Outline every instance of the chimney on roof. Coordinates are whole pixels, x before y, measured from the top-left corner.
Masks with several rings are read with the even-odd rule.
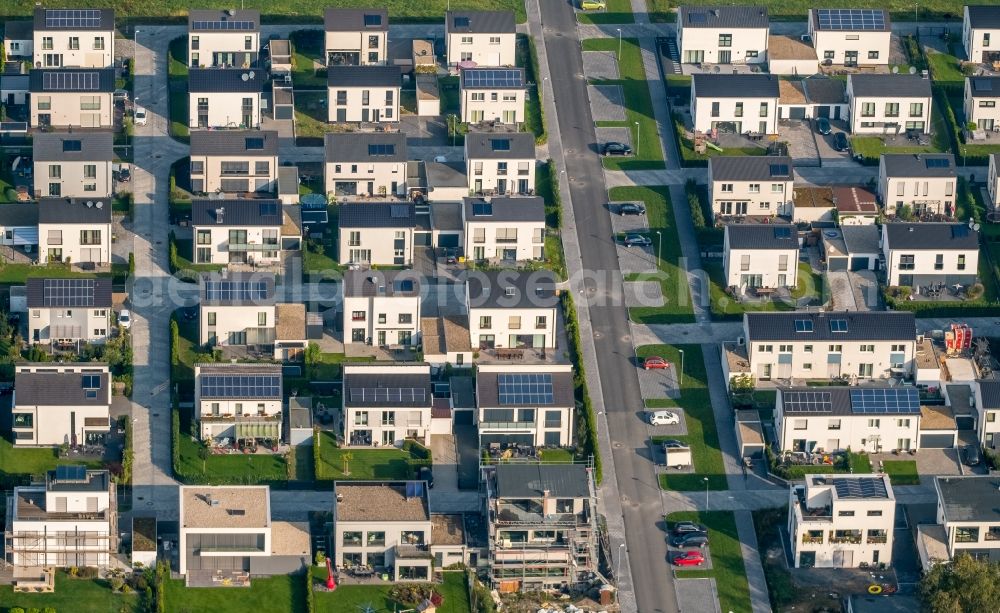
[[[225,207],[219,207],[215,209],[216,216],[216,220],[217,224],[222,224],[224,220]]]

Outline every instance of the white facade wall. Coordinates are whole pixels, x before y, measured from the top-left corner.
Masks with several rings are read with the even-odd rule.
[[[947,211],[954,213],[956,196],[957,182],[956,177],[888,177],[884,169],[884,163],[880,163],[878,195],[887,214],[895,214],[900,206],[908,206],[915,214],[928,213],[943,214]]]
[[[850,119],[850,129],[853,134],[891,134],[902,133],[909,129],[915,129],[929,135],[931,128],[932,97],[907,97],[895,98],[860,96],[854,96],[849,83],[848,92]]]
[[[855,376],[861,379],[874,379],[889,378],[891,368],[900,368],[908,373],[912,372],[915,349],[915,339],[907,341],[767,341],[759,342],[747,339],[747,348],[750,365],[750,374],[760,380],[796,378],[810,380],[824,380],[846,376]],[[871,370],[871,377],[859,375],[863,371]]]
[[[61,31],[45,30],[33,32],[33,66],[45,68],[60,67],[103,68],[112,66],[114,61],[114,31]]]
[[[963,8],[963,22],[962,39],[968,60],[977,63],[987,61],[983,53],[1000,53],[1000,29],[980,28],[973,28],[969,18],[968,5]]]
[[[17,404],[15,389],[14,406],[12,410],[15,414],[31,414],[34,428],[13,427],[15,446],[56,446],[75,441],[78,445],[86,441],[86,432],[91,431],[107,432],[110,424],[109,405],[93,406],[54,406]],[[86,419],[100,421],[101,425],[85,426]]]
[[[108,519],[100,520],[54,520],[40,519],[36,520],[12,519],[11,532],[19,547],[23,547],[30,543],[35,552],[10,551],[12,566],[52,566],[59,567],[76,566],[78,561],[83,565],[104,567],[110,563],[109,539],[117,536],[111,533],[111,523]],[[67,539],[67,535],[88,534],[88,539]],[[68,493],[67,499],[76,500],[83,494]],[[22,491],[30,488],[17,488]],[[94,494],[88,491],[87,496]]]
[[[803,59],[796,59],[786,58],[778,59],[771,57],[768,61],[768,73],[776,75],[789,75],[808,76],[818,73],[818,62],[815,58]],[[806,108],[811,109],[811,105]]]
[[[894,249],[883,244],[883,253],[885,257],[887,268],[887,282],[889,286],[897,286],[901,284],[900,279],[901,275],[911,275],[919,277],[934,276],[977,276],[979,250],[934,250]],[[913,269],[901,270],[901,259],[904,255],[913,257]],[[942,256],[942,265],[940,269],[936,268],[938,254]]]
[[[328,87],[328,122],[371,122],[394,123],[399,121],[399,112],[400,86],[396,85],[390,87],[380,86],[371,86],[357,87],[342,84]]]
[[[558,436],[558,446],[570,446],[573,441],[575,407],[560,407],[548,405],[528,407],[490,406],[480,403],[475,414],[480,435],[501,434],[531,434],[534,440],[532,444],[536,446],[553,445],[552,437]],[[497,373],[509,373],[572,372],[572,365],[545,366],[516,364],[479,364],[476,369],[480,376],[497,376]],[[513,409],[519,413],[527,409],[534,412],[534,421],[526,423],[523,419],[524,414],[517,415],[515,421],[523,427],[511,429],[509,423],[494,423],[489,421],[487,409]]]
[[[35,191],[37,197],[55,196],[70,198],[105,198],[113,195],[112,161],[90,161],[34,161]]]
[[[277,192],[278,156],[266,156],[244,155],[240,157],[228,156],[200,155],[191,157],[192,164],[201,162],[203,171],[199,174],[192,169],[191,178],[193,192],[211,193],[220,190],[231,193],[246,192]],[[236,173],[231,171],[223,172],[223,164],[244,162],[248,164],[246,173]],[[246,182],[244,189],[223,189],[223,180],[242,180]],[[265,172],[258,172],[258,163],[268,165],[265,171],[262,165],[260,169]]]
[[[209,67],[224,66],[240,68],[249,68],[256,57],[260,47],[260,32],[246,32],[206,31],[200,31],[188,33],[188,50],[189,66],[196,67]]]
[[[67,340],[74,341],[81,340],[91,343],[102,343],[106,341],[114,327],[111,318],[112,310],[107,308],[38,308],[30,310],[28,321],[28,341],[49,344],[53,340]],[[69,326],[75,326],[80,328],[81,336],[73,337],[53,336],[52,326],[64,327]]]
[[[827,453],[849,448],[855,452],[885,453],[896,449],[913,450],[919,449],[919,415],[833,415],[827,414],[797,415],[783,415],[779,402],[775,412],[775,426],[778,433],[781,451],[803,450],[813,452],[820,450]]]
[[[469,183],[469,190],[473,193],[522,194],[529,194],[534,193],[536,160],[513,159],[487,159],[469,158],[466,162],[466,172]]]
[[[713,213],[717,215],[730,216],[740,216],[744,215],[757,216],[793,215],[793,193],[794,180],[771,180],[737,181],[713,180],[710,175],[709,180]]]
[[[404,196],[406,192],[406,162],[365,163],[327,162],[325,166],[324,180],[327,194],[342,198],[345,189],[355,195],[372,197],[386,195]]]
[[[446,57],[448,66],[453,66],[463,61],[471,61],[476,63],[478,67],[491,67],[512,66],[516,65],[515,52],[516,33],[452,33],[446,34]]]
[[[49,125],[57,127],[114,128],[112,92],[31,92],[30,99],[31,127]],[[86,111],[80,108],[87,105]]]
[[[727,64],[763,64],[767,59],[768,38],[769,32],[768,28],[691,28],[683,27],[678,30],[678,45],[682,63]],[[727,35],[730,44],[725,44]],[[730,57],[724,57],[727,51]]]
[[[483,89],[461,88],[461,121],[471,123],[499,121],[505,124],[515,125],[525,122],[525,89]]]
[[[385,65],[387,61],[387,31],[353,31],[349,32],[341,31],[325,31],[325,40],[326,57],[329,58],[330,54],[346,52],[358,54],[358,65]]]
[[[965,84],[965,92],[963,105],[966,123],[973,122],[981,129],[989,131],[1000,129],[1000,91],[996,96],[986,97],[981,95],[973,98],[971,88],[971,79],[967,78]],[[966,126],[960,126],[963,130]]]
[[[4,38],[3,42],[7,58],[29,58],[33,57],[34,44],[32,39],[18,39]]]
[[[724,265],[727,287],[734,286],[743,289],[750,287],[766,287],[770,288],[789,287],[794,288],[797,284],[798,262],[798,249],[732,249],[726,240]],[[760,276],[758,284],[752,277]]]
[[[395,549],[397,545],[404,546],[408,544],[402,537],[403,533],[422,533],[424,544],[430,544],[432,540],[432,524],[431,520],[421,521],[350,521],[338,520],[334,526],[334,565],[339,568],[344,567],[344,554],[360,554],[362,564],[369,564],[382,560],[385,568],[393,568],[396,562]],[[406,564],[412,563],[417,566],[426,565],[430,560],[408,560]],[[360,532],[360,543],[355,538]],[[385,536],[379,540],[380,534]],[[374,555],[385,556],[378,558]]]
[[[555,308],[533,307],[505,308],[483,308],[469,307],[470,337],[473,348],[489,348],[489,337],[493,338],[493,348],[514,348],[518,346],[516,337],[532,336],[533,348],[555,348],[556,329],[557,323]]]
[[[415,296],[345,296],[343,306],[343,320],[344,344],[366,344],[370,338],[372,345],[419,344],[421,334],[420,319],[420,295]],[[408,336],[410,342],[404,342]]]
[[[828,59],[833,65],[855,64],[859,66],[889,65],[891,45],[891,32],[885,31],[821,31],[814,28],[812,21],[812,11],[810,14],[809,33],[818,58],[821,63]],[[848,62],[848,57],[850,53],[854,54],[854,62]]]
[[[255,129],[260,128],[261,118],[262,94],[250,92],[189,92],[189,128],[232,128]],[[207,100],[208,108],[203,121],[200,117],[199,104],[200,99]],[[249,117],[245,118],[242,111],[244,99],[249,101]],[[245,123],[244,119],[249,119],[249,124]]]
[[[196,264],[211,263],[245,263],[251,260],[255,263],[268,264],[278,262],[281,254],[280,238],[281,226],[268,227],[258,226],[247,227],[224,225],[194,226],[194,259]],[[251,248],[230,245],[230,231],[246,232],[247,243]]]
[[[474,220],[466,220],[464,236],[465,241],[464,250],[465,256],[477,260],[497,258],[516,261],[539,260],[544,257],[545,222],[495,222]]]
[[[40,223],[38,227],[39,235],[39,263],[43,264],[58,261],[69,261],[76,264],[84,262],[102,264],[111,263],[111,224],[58,224]],[[84,237],[93,244],[82,245]]]
[[[339,233],[339,262],[345,264],[350,262],[359,263],[366,262],[373,265],[411,265],[413,260],[413,228],[340,228]],[[395,246],[397,239],[402,241],[401,255],[397,255],[397,250]],[[363,204],[345,206],[364,206]]]
[[[213,535],[235,534],[240,535],[252,534],[264,536],[264,543],[261,551],[250,551],[239,549],[232,551],[205,552],[198,555],[206,556],[235,557],[268,557],[272,555],[272,537],[270,525],[270,519],[268,519],[268,526],[259,528],[247,527],[233,528],[229,527],[187,528],[181,525],[180,529],[178,549],[180,553],[179,557],[179,573],[185,576],[187,569],[187,541],[191,536],[200,534]]]
[[[221,306],[207,305],[203,302],[199,308],[199,341],[201,345],[209,344],[223,346],[234,344],[232,334],[241,333],[250,328],[275,328],[275,305]]]
[[[706,96],[697,96],[694,88],[692,88],[691,110],[695,130],[707,132],[724,124],[730,125],[736,133],[758,132],[769,134],[777,133],[778,98],[710,98]],[[716,103],[718,108],[716,113]]]

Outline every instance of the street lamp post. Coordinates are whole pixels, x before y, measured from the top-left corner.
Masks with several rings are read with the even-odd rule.
[[[622,46],[622,29],[617,27],[619,45],[618,46],[618,52],[617,61],[621,64]]]
[[[661,231],[657,230],[656,233],[658,237],[658,246],[657,250],[658,266],[658,270],[661,266],[662,260],[662,235]]]
[[[706,492],[706,503],[705,507],[707,512],[709,509],[709,481],[708,477],[703,477],[703,481],[705,482]]]
[[[635,151],[633,156],[638,156],[641,144],[641,134],[640,123],[637,121],[634,123],[637,129],[637,139]]]
[[[615,579],[620,588],[621,582],[621,577],[620,573],[621,563],[623,555],[623,550],[625,547],[625,543],[620,543],[619,545],[617,566],[615,574]]]
[[[679,349],[681,360],[681,367],[679,379],[679,385],[683,387],[684,367],[684,349]]]

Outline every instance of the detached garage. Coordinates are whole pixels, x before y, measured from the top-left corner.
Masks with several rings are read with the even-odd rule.
[[[957,445],[958,431],[955,417],[950,407],[943,405],[939,406],[921,406],[921,419],[919,433],[919,448],[925,448],[944,449],[953,448]]]
[[[763,432],[757,410],[738,410],[736,414],[736,435],[741,457],[747,457],[756,459],[764,457],[764,450],[765,446]]]

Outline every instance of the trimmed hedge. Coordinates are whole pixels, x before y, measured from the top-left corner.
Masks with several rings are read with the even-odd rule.
[[[570,292],[562,292],[560,300],[563,310],[567,335],[569,340],[571,359],[576,366],[574,373],[575,396],[579,406],[577,413],[577,440],[584,456],[591,455],[594,459],[594,470],[595,480],[598,485],[603,481],[602,464],[597,433],[596,416],[589,394],[585,369],[582,359],[582,344],[580,339],[579,326],[572,296]]]
[[[433,462],[432,457],[432,453],[430,449],[411,439],[406,439],[402,445],[402,450],[410,454],[411,458],[410,463],[414,470],[414,476],[419,475],[419,472],[422,467],[432,467]]]

